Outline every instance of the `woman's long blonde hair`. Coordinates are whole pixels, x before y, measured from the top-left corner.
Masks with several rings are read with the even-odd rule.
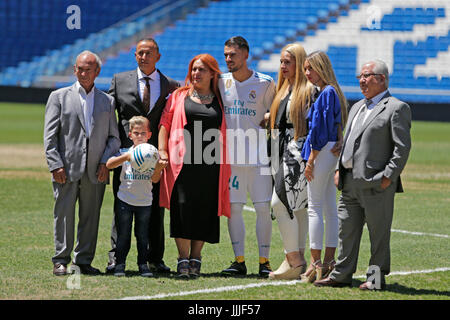
[[[341,131],[344,128],[347,121],[348,115],[348,104],[346,99],[340,87],[337,82],[333,68],[330,60],[328,56],[322,51],[315,51],[308,55],[306,59],[309,63],[312,69],[316,71],[325,84],[333,86],[337,93],[339,98],[341,110],[341,122],[342,126]]]
[[[287,52],[294,58],[296,65],[295,79],[292,85],[290,111],[289,115],[294,127],[294,138],[297,139],[307,134],[306,118],[309,105],[312,100],[313,85],[309,83],[305,75],[303,66],[306,58],[306,53],[303,47],[297,43],[285,45],[281,52]],[[276,90],[276,94],[270,109],[270,128],[274,129],[276,117],[279,107],[282,98],[286,96],[291,86],[287,78],[284,77],[280,67],[278,74],[278,80]]]

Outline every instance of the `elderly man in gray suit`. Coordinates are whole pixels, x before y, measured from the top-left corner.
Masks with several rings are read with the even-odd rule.
[[[315,286],[325,286],[338,287],[351,285],[352,275],[356,270],[363,225],[367,222],[371,246],[371,256],[366,281],[359,286],[360,290],[385,289],[385,277],[390,271],[390,232],[393,215],[395,192],[403,192],[400,175],[407,162],[411,146],[410,128],[411,124],[411,111],[407,104],[391,96],[388,90],[389,75],[387,66],[383,61],[375,60],[364,64],[358,77],[362,93],[366,98],[354,104],[350,111],[345,131],[344,142],[335,176],[335,184],[342,193],[339,200],[338,210],[339,222],[339,255],[335,268],[328,278],[315,281]]]
[[[83,51],[77,58],[73,69],[78,81],[71,86],[54,91],[50,94],[45,111],[44,142],[45,153],[49,169],[52,174],[53,192],[55,200],[54,213],[54,234],[55,254],[52,259],[54,265],[53,270],[54,275],[67,275],[67,266],[71,259],[71,253],[74,245],[75,209],[77,200],[79,205],[79,220],[77,230],[77,244],[74,251],[73,263],[78,266],[82,274],[96,275],[101,272],[97,269],[92,267],[91,263],[95,254],[99,222],[100,211],[104,195],[105,185],[109,180],[109,171],[106,167],[107,160],[119,150],[120,142],[115,111],[114,98],[94,87],[94,81],[100,72],[101,62],[97,55],[88,51]]]

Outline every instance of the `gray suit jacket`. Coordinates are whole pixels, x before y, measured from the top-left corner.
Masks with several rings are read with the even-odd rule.
[[[94,99],[93,118],[88,149],[85,128],[84,115],[75,83],[71,87],[62,88],[52,92],[49,97],[45,110],[44,141],[45,154],[50,172],[64,166],[68,181],[72,182],[80,179],[84,173],[87,165],[89,179],[94,184],[98,183],[96,173],[99,164],[105,162],[120,149],[120,143],[115,112],[114,98],[94,87]]]
[[[145,114],[143,105],[138,90],[138,76],[137,69],[123,72],[114,75],[110,88],[108,93],[115,99],[119,122],[119,134],[122,147],[129,147],[133,144],[128,135],[129,129],[129,120],[134,116],[145,116],[150,120],[150,124],[152,135],[149,142],[156,147],[158,147],[158,127],[163,109],[164,109],[168,96],[179,86],[179,83],[172,79],[163,75],[159,70],[160,78],[160,96],[154,106],[147,115]]]
[[[410,128],[411,126],[411,112],[409,106],[405,103],[393,97],[388,92],[374,108],[369,116],[364,123],[363,127],[358,137],[355,141],[353,152],[353,177],[359,188],[369,188],[380,187],[383,175],[389,178],[393,181],[397,181],[397,192],[403,192],[400,176],[400,174],[405,166],[408,158],[411,146]],[[353,105],[349,113],[348,121],[346,125],[345,132],[343,150],[349,133],[349,129],[356,114],[364,102],[364,99]],[[338,190],[342,190],[343,186],[344,169],[341,164],[342,156],[342,151],[338,162],[339,176]]]

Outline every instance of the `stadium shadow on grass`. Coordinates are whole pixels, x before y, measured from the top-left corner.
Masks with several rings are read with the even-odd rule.
[[[440,295],[450,297],[450,291],[441,291],[430,289],[419,289],[405,286],[396,282],[394,283],[387,283],[386,285],[386,289],[382,290],[385,292],[398,293],[398,294],[411,295],[411,296],[415,295],[419,296],[426,295]],[[358,288],[364,281],[353,279],[352,282],[352,288]]]
[[[408,287],[400,284],[398,283],[395,283],[391,284],[387,284],[386,291],[402,294],[422,296],[425,295],[440,295],[450,297],[450,291],[442,291],[426,289],[417,289],[412,287]]]
[[[187,278],[187,280],[193,280],[201,278],[231,278],[252,279],[265,279],[264,277],[260,277],[259,274],[235,275],[225,275],[219,272],[214,272],[212,273],[201,273],[199,277],[193,278]],[[174,271],[166,273],[154,273],[154,276],[149,278],[159,279],[157,278],[177,279],[177,273]],[[125,273],[126,277],[141,277],[140,274],[137,270],[126,270]],[[100,276],[114,277],[114,273],[102,273]],[[185,278],[181,280],[186,280]]]
[[[211,273],[201,273],[199,277],[193,278],[187,278],[191,280],[202,278],[232,278],[251,279],[265,279],[257,274],[237,275],[225,275],[219,272],[215,272]],[[167,278],[176,279],[177,272],[171,271],[172,272],[168,273],[155,274],[155,278]],[[136,273],[138,274],[137,270]]]

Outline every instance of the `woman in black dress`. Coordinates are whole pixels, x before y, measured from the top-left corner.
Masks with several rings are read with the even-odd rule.
[[[180,277],[186,278],[199,276],[201,261],[201,252],[205,242],[218,243],[220,227],[219,216],[229,214],[229,195],[227,201],[228,181],[222,159],[225,134],[225,124],[221,101],[217,86],[217,81],[220,71],[216,60],[210,55],[204,54],[196,57],[190,63],[185,87],[179,89],[173,93],[167,104],[161,119],[159,137],[159,146],[161,159],[168,160],[170,164],[166,171],[165,183],[161,184],[163,196],[161,205],[170,208],[170,236],[175,239],[179,254],[177,270]]]

